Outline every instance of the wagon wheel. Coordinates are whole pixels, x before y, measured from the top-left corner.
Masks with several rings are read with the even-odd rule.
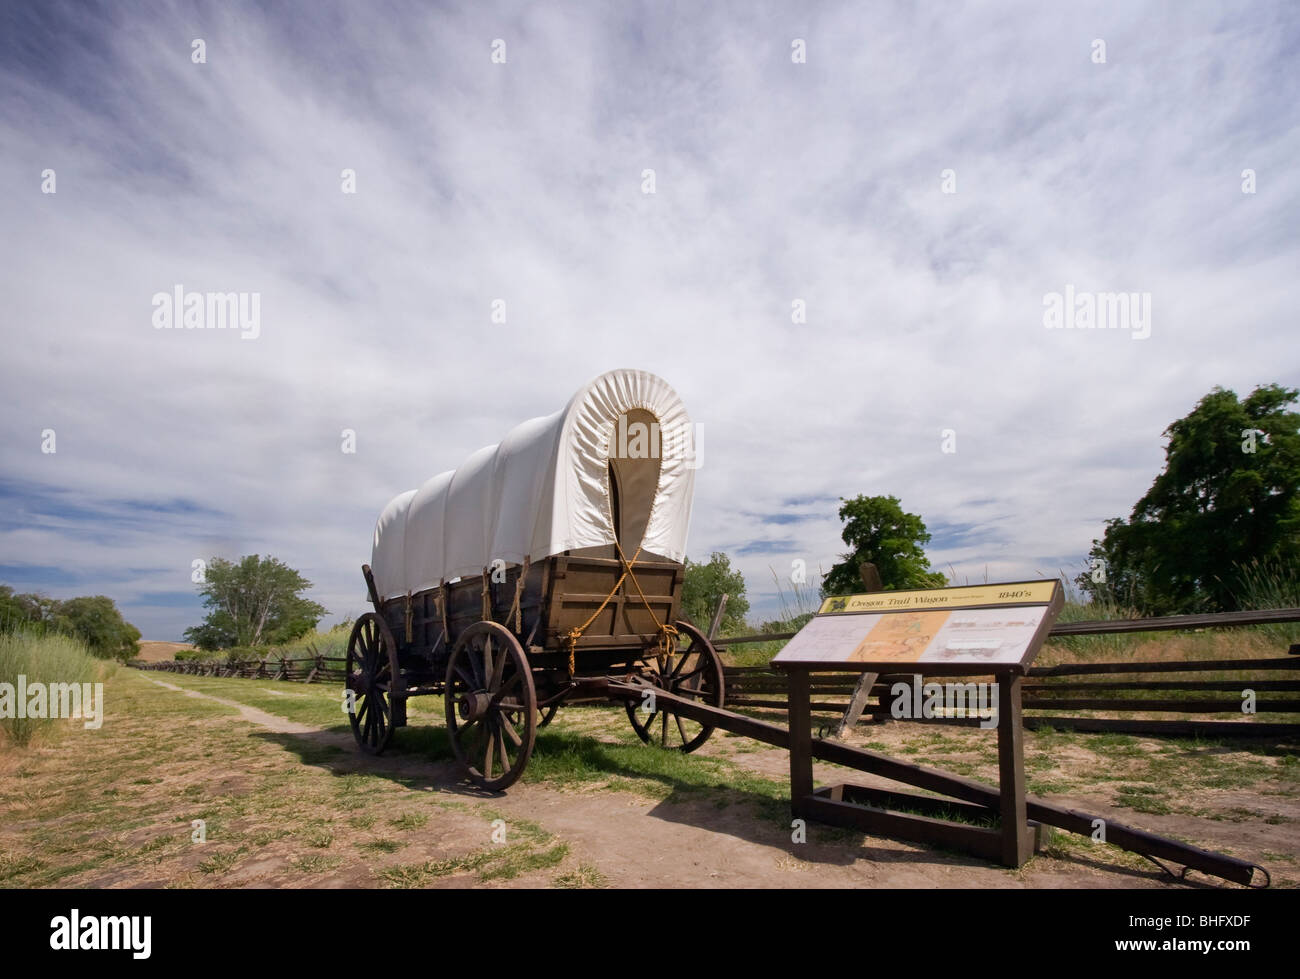
[[[537,725],[538,729],[546,727],[553,719],[561,705],[557,703],[549,706],[539,708],[540,717]]]
[[[538,719],[535,689],[530,667],[521,645],[506,628],[492,621],[479,621],[464,631],[456,643],[448,664],[445,694],[447,726],[453,751],[469,778],[483,788],[496,791],[507,788],[520,777],[533,751]]]
[[[388,744],[394,728],[393,705],[391,694],[395,676],[400,681],[396,643],[388,626],[376,613],[364,613],[356,622],[348,643],[346,658],[346,689],[353,694],[348,713],[351,727],[358,744],[365,753],[376,755],[381,754]]]
[[[654,686],[681,697],[717,707],[724,706],[725,684],[721,658],[702,632],[690,624],[680,621],[675,624],[679,633],[677,650],[673,657],[648,657],[646,667],[640,671],[641,678]],[[689,753],[704,743],[712,733],[713,728],[658,707],[649,713],[644,710],[642,701],[627,702],[626,709],[632,726],[642,741],[648,744],[654,741],[661,745]]]

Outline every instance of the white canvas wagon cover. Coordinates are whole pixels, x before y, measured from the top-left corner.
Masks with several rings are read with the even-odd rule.
[[[694,482],[693,429],[681,400],[664,380],[648,372],[624,369],[604,373],[579,390],[560,412],[521,423],[498,444],[477,450],[458,469],[436,475],[417,489],[400,494],[385,507],[375,529],[371,567],[379,597],[384,600],[431,588],[453,578],[479,574],[497,558],[513,565],[580,548],[613,544],[616,540],[609,490],[609,459],[619,444],[618,419],[636,408],[650,413],[659,423],[660,473],[643,539],[624,543],[629,559],[635,548],[675,561],[684,561]]]

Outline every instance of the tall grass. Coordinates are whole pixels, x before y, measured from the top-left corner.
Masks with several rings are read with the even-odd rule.
[[[1139,611],[1118,601],[1109,593],[1089,596],[1081,590],[1073,578],[1061,570],[1059,576],[1062,585],[1065,601],[1056,621],[1060,624],[1083,621],[1112,621],[1139,617]],[[1132,633],[1115,633],[1090,636],[1065,636],[1051,638],[1047,643],[1052,647],[1086,659],[1120,657],[1129,653],[1147,637]]]
[[[315,631],[290,642],[271,649],[268,655],[273,659],[283,657],[290,660],[312,659],[318,655],[330,658],[343,658],[346,654],[346,649],[353,625],[353,621],[349,619],[325,631]]]
[[[117,669],[116,662],[95,658],[82,641],[51,631],[35,630],[0,634],[0,682],[17,685],[19,675],[25,676],[27,683],[79,683],[101,681],[112,675]],[[49,718],[20,718],[15,716],[0,718],[0,729],[10,742],[18,746],[27,746],[37,734],[49,732],[56,722]]]
[[[1300,607],[1300,563],[1276,558],[1262,561],[1255,559],[1236,568],[1236,577],[1239,584],[1235,594],[1239,607],[1244,610],[1261,610]],[[1300,642],[1300,622],[1257,626],[1260,633],[1281,644]]]

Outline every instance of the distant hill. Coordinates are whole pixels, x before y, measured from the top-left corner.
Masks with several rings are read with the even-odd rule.
[[[182,650],[190,650],[195,647],[191,644],[185,643],[142,640],[138,642],[139,652],[138,658],[146,662],[153,662],[168,661],[174,659],[175,653]]]

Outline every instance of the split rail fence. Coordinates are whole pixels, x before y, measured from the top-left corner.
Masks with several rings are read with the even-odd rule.
[[[1166,713],[1241,717],[1248,696],[1255,714],[1300,714],[1300,644],[1296,644],[1286,653],[1274,657],[1210,660],[1077,662],[1030,668],[1023,689],[1024,726],[1030,730],[1048,727],[1090,733],[1162,734],[1176,736],[1213,736],[1226,735],[1277,736],[1300,735],[1300,722],[1266,723],[1252,720],[1119,718],[1089,716],[1078,712]],[[343,683],[346,658],[319,655],[301,659],[275,658],[235,661],[175,661],[129,664],[142,669],[203,676],[261,678],[289,681]],[[840,732],[860,722],[889,720],[893,684],[913,682],[910,674],[881,675],[868,690],[859,684],[857,675],[816,674],[811,679],[814,713],[837,716]],[[1058,623],[1049,637],[1077,636],[1251,626],[1300,622],[1300,608],[1274,610]],[[727,708],[786,709],[787,702],[786,674],[764,667],[726,667]],[[712,638],[722,650],[750,643],[790,639],[795,633]],[[922,722],[961,725],[978,725],[977,718],[934,717]],[[1152,674],[1169,674],[1174,679],[1149,679]]]

